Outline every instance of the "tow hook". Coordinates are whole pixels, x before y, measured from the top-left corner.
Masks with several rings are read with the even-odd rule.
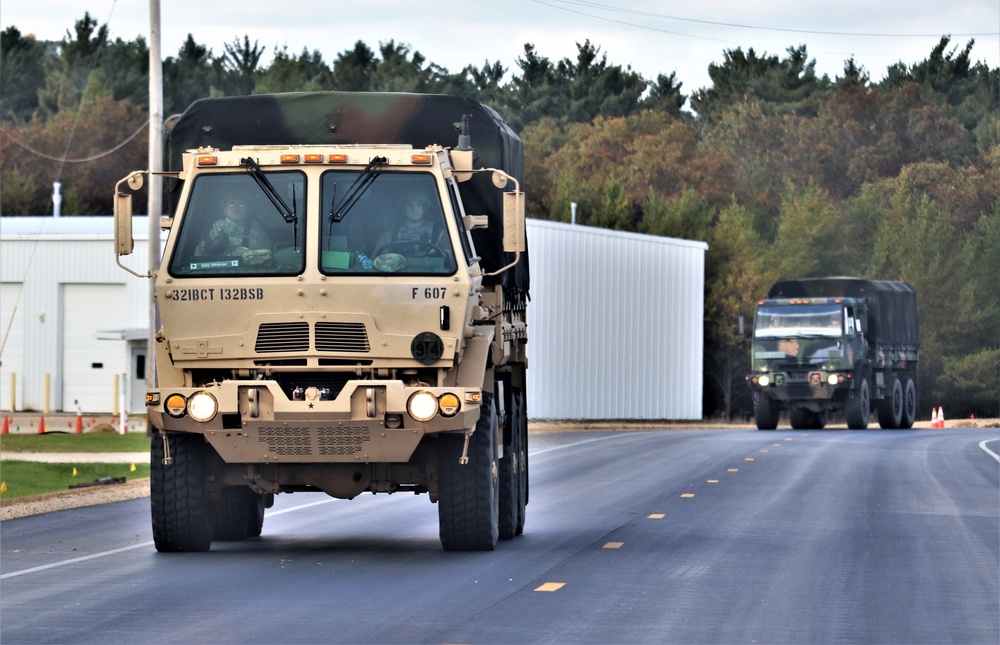
[[[173,459],[170,453],[169,443],[168,438],[166,434],[161,432],[161,436],[163,441],[164,455],[162,462],[163,466],[168,466],[172,465]]]
[[[469,461],[467,456],[472,430],[465,433],[464,439],[464,443],[461,456],[459,460],[459,465],[466,465]]]

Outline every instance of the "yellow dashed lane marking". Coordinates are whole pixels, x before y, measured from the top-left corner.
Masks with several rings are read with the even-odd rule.
[[[603,548],[608,549],[618,549],[622,547],[624,543],[622,542],[607,542],[603,547]]]
[[[793,439],[791,438],[784,438],[784,441],[793,441]]]
[[[540,592],[553,592],[558,590],[565,586],[566,583],[552,582],[546,582],[534,590]]]
[[[719,480],[715,479],[711,479],[706,481],[706,483],[715,484],[719,483]]]
[[[681,498],[691,498],[695,497],[695,494],[691,493],[686,493],[681,495]]]
[[[727,472],[737,472],[740,470],[737,468],[731,468],[727,469]]]
[[[769,451],[766,449],[761,449],[757,452],[763,453],[767,453]]]
[[[743,460],[751,462],[755,460],[753,457],[748,457]]]
[[[647,516],[648,519],[661,519],[665,518],[665,514],[655,513]]]

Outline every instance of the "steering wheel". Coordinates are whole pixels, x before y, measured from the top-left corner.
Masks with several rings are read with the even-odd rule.
[[[431,250],[426,256],[431,256],[436,255],[443,258],[447,256],[447,252],[436,244],[429,242],[417,240],[403,240],[386,244],[374,252],[374,257],[377,257],[394,249],[406,247],[412,247],[425,248]]]

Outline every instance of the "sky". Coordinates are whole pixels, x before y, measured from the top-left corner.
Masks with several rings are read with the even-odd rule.
[[[297,55],[304,49],[319,51],[328,65],[360,40],[377,52],[379,44],[393,39],[454,74],[466,66],[498,62],[513,73],[527,43],[534,44],[536,53],[553,61],[577,58],[577,43],[590,42],[606,54],[608,63],[630,68],[649,80],[674,73],[684,95],[712,85],[707,67],[724,62],[724,51],[739,48],[784,58],[788,48],[804,45],[819,74],[840,77],[846,60],[852,57],[877,82],[890,65],[901,62],[908,66],[926,59],[944,34],[959,51],[973,38],[972,59],[1000,68],[1000,0],[738,0],[703,0],[696,2],[637,0],[508,0],[498,3],[445,0],[371,0],[348,2],[337,0],[161,0],[161,50],[164,57],[175,56],[189,33],[219,57],[225,45],[245,36],[266,48],[265,63],[270,61],[276,47]],[[14,27],[41,40],[60,40],[86,12],[108,27],[112,38],[131,40],[142,34],[148,41],[150,0],[4,0],[0,5],[0,28]]]

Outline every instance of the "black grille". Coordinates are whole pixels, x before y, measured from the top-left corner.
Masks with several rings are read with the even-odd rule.
[[[268,446],[269,452],[279,455],[288,456],[305,456],[313,454],[310,434],[308,428],[293,428],[271,427],[259,429],[259,440]]]
[[[364,324],[360,323],[336,322],[318,322],[315,327],[316,339],[316,347],[317,351],[338,352],[349,352],[366,353],[370,351],[369,342]]]
[[[309,351],[309,327],[307,322],[293,322],[291,323],[265,323],[260,326],[255,345],[255,351],[259,353],[288,352],[297,351]]]

